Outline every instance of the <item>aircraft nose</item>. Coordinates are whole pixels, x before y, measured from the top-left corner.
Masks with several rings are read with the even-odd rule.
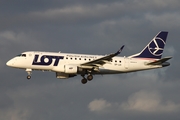
[[[13,66],[13,62],[14,63],[12,59],[10,60],[5,64],[8,66]]]

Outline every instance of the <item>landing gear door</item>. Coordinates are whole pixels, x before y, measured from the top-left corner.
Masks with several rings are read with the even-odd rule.
[[[125,57],[124,58],[124,65],[125,69],[128,69],[129,67],[129,58]]]

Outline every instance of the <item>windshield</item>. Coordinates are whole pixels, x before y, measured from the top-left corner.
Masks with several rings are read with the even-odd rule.
[[[20,55],[16,55],[19,57],[26,57],[26,54],[18,54]]]

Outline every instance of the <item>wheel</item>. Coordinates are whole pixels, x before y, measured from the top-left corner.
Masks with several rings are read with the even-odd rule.
[[[31,79],[31,76],[29,75],[28,74],[27,79]]]
[[[93,79],[93,75],[88,75],[87,78],[87,80],[91,81]]]
[[[87,79],[84,78],[81,80],[82,84],[86,84],[87,83]]]

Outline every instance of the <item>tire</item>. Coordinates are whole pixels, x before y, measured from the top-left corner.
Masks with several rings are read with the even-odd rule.
[[[82,84],[86,84],[87,82],[87,78],[86,80],[85,78],[81,80]]]
[[[88,81],[91,81],[93,79],[93,75],[88,75],[87,78]]]
[[[32,78],[31,77],[29,74],[27,77],[28,80]]]

